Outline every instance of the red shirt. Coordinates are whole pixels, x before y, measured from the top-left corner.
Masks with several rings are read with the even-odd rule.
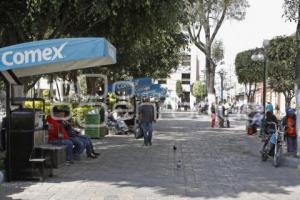
[[[68,139],[69,137],[67,132],[65,128],[63,128],[59,120],[56,120],[54,119],[50,116],[48,116],[46,120],[49,126],[48,135],[48,140],[50,141],[62,139]]]

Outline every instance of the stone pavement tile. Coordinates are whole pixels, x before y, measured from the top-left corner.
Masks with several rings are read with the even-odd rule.
[[[15,198],[25,197],[29,194],[33,194],[35,198],[55,197],[61,199],[68,197],[77,200],[83,198],[94,200],[112,199],[116,198],[128,200],[134,199],[183,200],[229,200],[246,199],[265,200],[280,197],[286,199],[298,199],[299,195],[300,177],[299,173],[287,168],[273,168],[270,162],[262,163],[258,154],[251,153],[249,149],[253,147],[244,143],[245,134],[238,129],[234,130],[206,130],[207,122],[187,120],[174,120],[158,122],[156,126],[159,133],[154,135],[154,145],[150,148],[141,147],[141,140],[136,140],[130,136],[121,136],[107,137],[103,140],[96,140],[96,148],[103,154],[96,160],[82,160],[67,168],[58,169],[55,173],[55,178],[48,179],[49,183],[28,183],[15,186],[11,185],[7,186],[10,190],[4,194]],[[177,160],[182,160],[182,167],[177,169]],[[175,142],[178,148],[175,153],[172,148]],[[46,195],[37,195],[40,190]],[[189,128],[188,132],[184,131],[185,127]],[[0,200],[3,196],[0,191]],[[20,188],[15,191],[14,187]],[[178,129],[173,127],[182,127]]]

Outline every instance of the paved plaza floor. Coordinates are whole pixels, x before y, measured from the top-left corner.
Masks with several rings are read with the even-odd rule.
[[[277,168],[273,167],[271,161],[261,162],[258,151],[259,146],[253,137],[249,138],[245,133],[245,122],[237,120],[232,122],[232,128],[226,129],[210,129],[208,116],[200,116],[190,113],[163,113],[155,128],[153,146],[149,147],[142,146],[143,141],[134,139],[132,135],[128,136],[108,136],[101,140],[93,141],[101,155],[98,159],[86,159],[79,161],[72,165],[55,170],[53,178],[49,178],[44,182],[19,182],[1,183],[0,188],[0,200],[8,199],[61,200],[167,200],[218,199],[223,200],[227,199],[260,200],[298,200],[300,196],[300,170],[285,166]],[[173,144],[177,147],[177,151],[173,151]]]

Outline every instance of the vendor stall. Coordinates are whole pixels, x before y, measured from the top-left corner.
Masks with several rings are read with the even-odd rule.
[[[22,106],[26,98],[24,98],[22,83],[18,77],[23,77],[79,69],[112,64],[116,63],[116,48],[103,38],[69,38],[67,39],[58,39],[37,41],[5,47],[0,49],[0,76],[5,80],[6,90],[6,120],[7,118],[5,133],[5,165],[6,177],[8,181],[14,180],[22,178],[26,169],[30,167],[29,162],[37,138],[42,129],[46,130],[46,126],[44,126],[44,120],[40,120],[38,116],[43,116],[41,112],[34,109],[23,109]],[[22,170],[17,164],[22,159]],[[21,127],[19,122],[27,124]]]

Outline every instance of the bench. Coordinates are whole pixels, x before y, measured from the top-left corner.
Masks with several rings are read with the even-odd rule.
[[[44,181],[45,179],[45,163],[46,159],[44,158],[31,158],[33,159],[29,159],[29,161],[32,165],[32,169],[38,168],[38,169],[40,173],[40,177],[39,177],[41,181]]]

